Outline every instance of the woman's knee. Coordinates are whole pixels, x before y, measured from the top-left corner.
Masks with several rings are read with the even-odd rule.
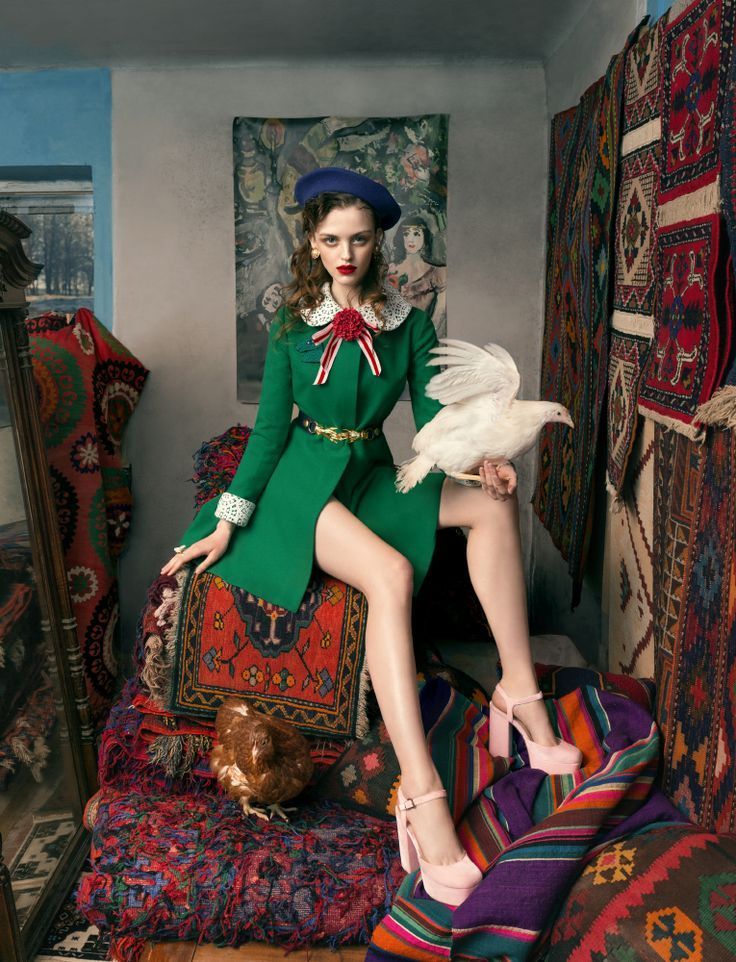
[[[383,555],[373,571],[366,573],[366,587],[365,592],[370,603],[371,596],[385,596],[389,594],[395,597],[399,596],[410,597],[413,591],[414,575],[414,569],[409,559],[398,551],[390,548]]]

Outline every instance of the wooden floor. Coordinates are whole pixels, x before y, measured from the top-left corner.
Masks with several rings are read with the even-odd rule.
[[[285,958],[290,962],[363,962],[367,951],[367,945],[345,946],[336,951],[323,947],[295,949],[288,953],[283,947],[260,943],[248,943],[236,948],[225,947],[189,942],[148,943],[140,962],[282,962]]]

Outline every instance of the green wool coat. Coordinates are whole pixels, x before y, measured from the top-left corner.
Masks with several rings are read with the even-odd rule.
[[[285,316],[281,307],[270,328],[261,399],[254,427],[228,491],[257,504],[246,526],[234,528],[227,552],[207,569],[264,600],[293,611],[298,610],[313,570],[315,520],[332,494],[375,533],[407,557],[414,567],[414,594],[419,589],[433,555],[443,474],[435,472],[406,494],[396,492],[393,457],[383,432],[375,439],[337,442],[309,433],[292,420],[293,403],[321,425],[358,429],[382,424],[397,402],[407,381],[417,431],[438,412],[442,404],[425,396],[425,384],[438,369],[426,365],[438,337],[428,314],[414,307],[399,326],[376,335],[373,343],[381,364],[381,375],[373,375],[357,341],[342,341],[325,384],[313,385],[324,345],[313,346],[310,336],[319,329],[301,319],[281,337],[276,336]],[[201,507],[179,542],[187,546],[215,531],[217,497]]]

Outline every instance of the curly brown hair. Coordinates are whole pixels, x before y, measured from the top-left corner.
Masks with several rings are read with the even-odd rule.
[[[333,209],[355,206],[370,210],[375,228],[379,227],[376,212],[370,204],[352,194],[340,192],[322,192],[305,203],[302,213],[303,240],[291,256],[290,269],[295,278],[282,288],[282,296],[287,309],[287,316],[278,333],[279,337],[298,323],[300,310],[316,308],[323,299],[322,287],[325,282],[330,280],[330,274],[324,267],[320,259],[312,259],[309,234],[314,235],[319,225]],[[378,319],[382,321],[382,309],[386,301],[384,285],[389,266],[380,247],[375,252],[361,286],[362,299],[372,307]]]

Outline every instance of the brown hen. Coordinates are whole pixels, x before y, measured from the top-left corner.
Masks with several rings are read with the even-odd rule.
[[[300,732],[288,722],[265,715],[252,709],[244,700],[226,697],[219,708],[215,722],[218,742],[210,753],[210,766],[229,797],[239,802],[245,814],[254,814],[267,820],[274,814],[288,818],[280,803],[296,797],[309,781],[313,771],[308,742]],[[254,801],[261,803],[266,808],[253,805]]]

